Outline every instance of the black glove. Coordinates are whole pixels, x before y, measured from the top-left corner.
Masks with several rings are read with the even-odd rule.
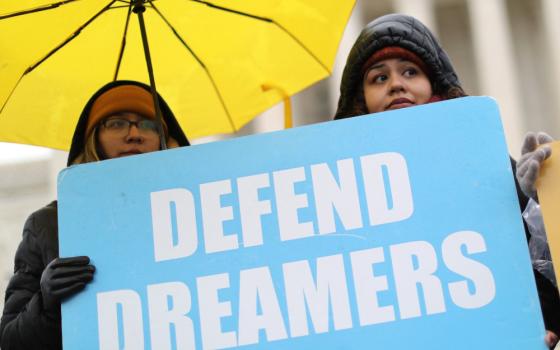
[[[40,285],[44,310],[50,311],[58,310],[61,300],[78,292],[84,289],[86,284],[90,282],[93,278],[95,267],[89,264],[91,260],[86,256],[76,256],[78,257],[57,258],[50,262],[46,267],[41,276]]]

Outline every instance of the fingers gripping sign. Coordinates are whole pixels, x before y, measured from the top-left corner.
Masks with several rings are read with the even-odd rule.
[[[530,132],[526,134],[522,148],[522,156],[517,164],[517,175],[516,175],[522,190],[526,195],[532,198],[536,198],[536,182],[538,177],[542,162],[550,157],[551,153],[551,149],[549,145],[545,145],[555,140],[551,136],[543,132],[536,133]]]
[[[90,262],[89,256],[78,256],[77,257],[57,258],[50,262],[45,269],[42,274],[40,282],[43,304],[46,310],[54,310],[58,308],[61,300],[74,294],[84,289],[86,284],[92,280],[95,268]]]

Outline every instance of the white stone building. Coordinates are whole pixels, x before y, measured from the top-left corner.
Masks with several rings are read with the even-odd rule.
[[[341,72],[348,52],[363,25],[376,17],[391,12],[399,12],[412,15],[422,20],[437,34],[452,60],[467,93],[474,95],[489,95],[495,97],[500,105],[507,139],[512,156],[518,156],[523,134],[529,130],[544,130],[560,139],[560,0],[358,0],[341,45],[333,76],[293,97],[294,125],[309,124],[330,119],[334,112],[337,100]],[[27,162],[7,163],[0,166],[0,288],[2,295],[13,266],[13,255],[21,237],[21,230],[25,219],[31,212],[55,198],[56,173],[65,165],[65,153],[53,152],[47,156]],[[239,134],[277,130],[283,126],[281,105],[271,109],[242,130]],[[3,306],[3,296],[0,301],[0,310]]]

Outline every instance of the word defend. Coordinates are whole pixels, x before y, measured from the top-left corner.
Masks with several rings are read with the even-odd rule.
[[[310,167],[318,231],[314,233],[313,222],[299,222],[297,211],[308,207],[309,199],[307,194],[295,194],[295,184],[306,181],[305,169],[302,167],[272,172],[274,188],[276,213],[280,240],[285,241],[311,237],[317,234],[330,234],[335,232],[335,210],[346,231],[363,227],[354,162],[351,158],[337,161],[338,183],[326,163],[317,164]],[[270,200],[259,200],[259,190],[270,187],[270,174],[260,174],[237,178],[237,201],[242,231],[241,235],[234,234],[224,235],[223,222],[234,219],[232,206],[222,207],[220,197],[232,194],[231,180],[200,184],[200,200],[202,209],[204,246],[205,254],[239,249],[240,245],[247,247],[263,245],[261,217],[272,213]],[[360,161],[369,221],[371,226],[400,221],[410,217],[413,212],[412,193],[405,159],[397,152],[362,156]],[[160,261],[188,257],[198,250],[198,236],[194,197],[188,189],[172,189],[151,193],[151,199],[155,260]],[[173,244],[174,233],[172,229],[174,223],[177,227],[178,244]],[[176,223],[172,222],[171,208],[175,208],[177,218]],[[389,186],[384,186],[387,179]],[[387,178],[382,175],[387,172]]]

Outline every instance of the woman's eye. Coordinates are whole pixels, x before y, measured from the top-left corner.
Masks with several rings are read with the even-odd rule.
[[[381,83],[385,82],[388,78],[387,75],[383,74],[377,74],[379,75],[375,75],[372,80],[373,83]]]
[[[146,120],[143,120],[138,123],[138,127],[143,130],[156,131],[157,133],[157,124],[153,121],[148,119],[144,119]]]
[[[106,123],[106,127],[110,129],[118,129],[123,128],[128,124],[126,121],[118,119],[113,119],[115,120],[110,120]]]
[[[418,71],[414,68],[409,68],[405,70],[403,74],[406,77],[411,77],[417,75]]]

